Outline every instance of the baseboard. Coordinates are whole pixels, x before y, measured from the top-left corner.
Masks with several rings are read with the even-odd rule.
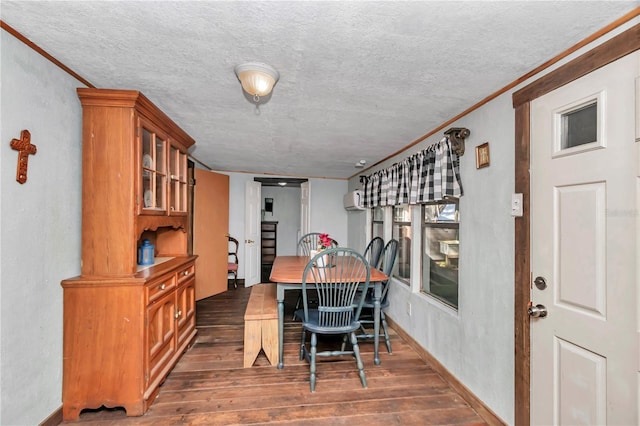
[[[387,314],[386,319],[390,327],[394,329],[418,354],[424,360],[441,376],[489,425],[506,425],[506,423],[489,408],[451,373],[438,361],[416,341],[397,323]]]
[[[39,426],[56,426],[62,423],[63,421],[63,410],[61,405],[60,407],[39,424]]]

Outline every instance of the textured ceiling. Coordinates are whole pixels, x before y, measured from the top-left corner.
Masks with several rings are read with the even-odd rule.
[[[354,164],[363,158],[369,166],[399,150],[461,112],[638,6],[639,1],[383,1],[379,2],[355,1],[22,1],[1,0],[0,19],[98,88],[139,89],[197,141],[191,155],[214,169],[307,177],[348,177],[359,173]],[[267,103],[260,107],[259,115],[244,95],[233,71],[235,65],[250,61],[265,62],[275,67],[282,75]]]

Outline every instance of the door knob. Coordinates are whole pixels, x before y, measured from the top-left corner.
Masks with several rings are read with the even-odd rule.
[[[542,304],[538,304],[534,306],[530,306],[528,309],[528,313],[531,317],[538,318],[543,318],[547,316],[548,312],[546,307]]]
[[[247,242],[245,243],[251,244],[255,242],[255,241],[249,239],[244,241]]]

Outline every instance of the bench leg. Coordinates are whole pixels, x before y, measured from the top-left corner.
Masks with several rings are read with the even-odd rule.
[[[260,351],[262,338],[261,321],[259,320],[245,320],[244,329],[244,368],[251,367],[255,361]]]
[[[278,319],[269,319],[267,320],[262,320],[262,347],[271,365],[277,365],[279,361],[278,329]]]

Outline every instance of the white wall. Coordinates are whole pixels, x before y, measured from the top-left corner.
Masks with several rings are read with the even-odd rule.
[[[513,219],[510,215],[510,199],[514,186],[514,115],[510,94],[505,94],[452,125],[452,127],[468,127],[471,131],[465,155],[461,159],[461,172],[464,194],[460,202],[460,227],[459,308],[457,312],[420,293],[420,282],[412,283],[412,289],[397,281],[389,295],[391,304],[389,315],[396,321],[451,372],[507,422],[512,424],[514,385],[513,381],[514,361],[513,319],[514,233]],[[490,145],[491,165],[487,168],[475,169],[475,147],[487,141]],[[437,134],[428,139],[424,147],[439,140],[443,134]],[[407,303],[411,303],[412,316],[407,315]],[[419,242],[420,232],[418,228],[413,240]],[[422,274],[411,274],[417,278]]]
[[[1,190],[0,221],[0,305],[0,357],[0,425],[38,424],[61,406],[62,369],[62,324],[63,310],[61,280],[79,274],[81,249],[81,106],[75,91],[81,84],[2,29],[0,33],[1,55],[0,186]],[[29,157],[27,182],[22,185],[15,181],[17,153],[8,146],[12,138],[19,138],[22,129],[30,130],[32,144],[37,145],[37,154]]]
[[[348,214],[343,205],[343,196],[347,192],[348,184],[347,180],[317,179],[310,179],[310,207],[311,212],[310,229],[311,232],[322,232],[327,233],[342,246],[348,246]]]
[[[347,180],[309,178],[311,214],[310,231],[327,232],[342,245],[348,241],[348,229],[347,213],[343,206],[343,196],[347,189]],[[245,173],[217,172],[229,175],[229,185],[230,189],[229,200],[229,233],[241,242],[238,253],[240,267],[239,278],[244,278],[244,263],[245,255],[243,242],[245,238],[244,212],[245,206],[245,185],[247,181],[253,181],[255,177],[274,177],[270,176]],[[274,215],[277,214],[278,204],[274,199]],[[264,220],[271,220],[271,216],[267,214]],[[263,187],[262,201],[265,198]],[[279,221],[278,228],[283,224]]]
[[[366,228],[367,224],[367,219],[368,211],[364,210],[347,211],[348,221],[348,246],[362,252],[366,249],[367,244],[369,243],[370,237]],[[358,180],[350,179],[348,187],[348,191],[352,191],[358,189],[362,189],[362,186]]]
[[[512,93],[640,21],[636,18],[592,44],[581,49],[557,64],[489,102],[453,123],[448,127],[467,127],[472,132],[466,143],[466,153],[461,159],[461,175],[464,192],[460,205],[459,308],[455,311],[420,293],[420,282],[413,282],[410,287],[393,279],[389,294],[390,304],[388,315],[395,321],[491,409],[508,424],[513,424],[514,414],[514,226],[510,211],[510,199],[515,187],[514,169],[515,112],[512,106]],[[437,133],[421,143],[373,168],[362,173],[367,175],[401,160],[438,141],[444,133]],[[491,162],[489,168],[475,169],[475,146],[489,141]],[[365,235],[366,215],[358,213],[349,218],[350,236]],[[360,188],[359,179],[354,176],[348,181],[351,189]],[[407,303],[411,303],[412,316],[407,313]],[[420,238],[420,230],[414,230],[414,238]]]
[[[389,294],[390,304],[388,315],[395,321],[499,416],[511,425],[513,417],[514,367],[513,317],[514,235],[513,219],[510,215],[510,199],[514,186],[514,115],[510,93],[499,97],[455,123],[450,127],[468,127],[472,132],[466,143],[466,153],[461,159],[461,173],[464,195],[460,202],[460,227],[459,308],[457,312],[420,293],[420,283],[417,279],[410,287],[393,279]],[[368,171],[367,174],[392,164],[440,140],[444,134],[437,133],[418,145]],[[475,170],[475,147],[487,141],[490,145],[491,166],[486,168]],[[358,212],[351,217],[348,225],[357,227],[360,231],[349,230],[354,239],[365,234],[366,214]],[[420,230],[414,225],[413,241],[419,244]],[[351,178],[350,188],[360,188],[357,178]],[[411,304],[411,317],[407,312],[407,303]],[[412,273],[412,277],[421,277],[420,273]],[[420,253],[419,249],[411,252]]]

